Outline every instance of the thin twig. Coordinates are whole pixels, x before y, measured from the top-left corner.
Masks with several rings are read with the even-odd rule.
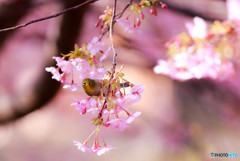
[[[55,18],[61,15],[71,11],[79,8],[90,3],[93,3],[99,0],[90,0],[85,2],[70,8],[68,8],[58,13],[54,14],[50,16],[44,17],[39,19],[33,20],[24,24],[22,24],[15,26],[3,29],[0,29],[0,32],[8,31],[13,30],[19,29],[20,28],[25,27],[31,24],[42,21],[53,18]]]
[[[112,31],[113,33],[113,28],[115,20],[116,12],[117,0],[114,0],[114,4],[113,11],[110,24],[109,29],[109,35],[111,43],[111,47],[113,52],[113,57],[112,66],[109,82],[113,79],[115,71],[116,65],[116,61],[117,53],[114,47],[113,40]],[[100,111],[98,116],[99,118],[102,117],[102,113],[105,108],[106,102],[107,104],[107,99],[109,95],[111,86],[111,83],[109,83],[108,88],[107,86],[107,91],[105,100],[102,107],[101,111]]]
[[[113,32],[113,27],[115,20],[116,8],[117,0],[115,0],[114,3],[113,12],[110,25],[109,31],[109,35],[111,43],[111,46],[113,53],[112,70],[111,78],[112,78],[115,72],[116,62],[117,53],[114,47],[113,38],[112,34]]]
[[[113,25],[111,26],[114,26],[116,22],[116,19],[118,19],[122,17],[122,16],[128,8],[133,2],[133,0],[130,0],[129,2],[120,13],[116,14],[114,20],[113,21]],[[102,37],[110,30],[110,26],[102,32],[98,39],[100,41],[101,41]]]
[[[116,16],[118,19],[121,18],[124,13],[128,8],[131,4],[132,6],[133,0],[130,0],[130,1],[120,13],[116,14]]]

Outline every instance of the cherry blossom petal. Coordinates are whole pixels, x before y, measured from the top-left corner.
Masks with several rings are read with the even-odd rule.
[[[76,110],[80,111],[80,114],[85,114],[86,112],[90,112],[91,110],[89,109],[95,109],[97,105],[97,102],[95,98],[87,98],[85,99],[80,100],[76,99],[75,99],[77,102],[71,104],[72,106],[76,106]]]
[[[130,115],[127,119],[126,123],[130,124],[133,120],[134,121],[135,118],[141,115],[141,112],[137,111],[139,112],[136,112]]]
[[[134,86],[133,86],[130,91],[130,93],[137,94],[139,94],[143,92],[145,87],[143,84],[139,84]]]
[[[122,26],[125,30],[125,32],[132,33],[141,33],[141,30],[135,27],[134,26],[132,22],[126,19],[117,19],[116,21],[118,22],[120,26]]]
[[[105,153],[111,151],[109,150],[114,150],[115,148],[109,146],[106,146],[102,147],[102,148],[98,150],[97,155],[100,156]]]
[[[230,20],[240,20],[240,1],[238,0],[227,0],[226,4],[227,8],[228,18]]]
[[[170,73],[170,67],[168,62],[163,60],[158,60],[158,63],[153,69],[156,74],[162,74],[169,75]]]
[[[101,61],[105,60],[109,53],[109,52],[111,49],[109,46],[107,50],[103,52],[102,56],[100,57],[100,61]]]
[[[98,37],[94,37],[90,43],[88,43],[87,49],[89,50],[92,55],[96,55],[101,49],[102,51],[102,49],[104,45],[104,43],[99,41],[98,42]]]
[[[186,23],[186,28],[187,28],[190,35],[194,38],[200,38],[202,39],[206,37],[207,33],[207,24],[202,18],[198,17],[194,17],[193,21],[194,23],[195,24],[190,23]]]
[[[53,76],[52,75],[52,79],[57,79],[55,80],[60,81],[62,77],[61,76],[61,75],[58,70],[54,67],[47,67],[44,69],[48,72],[51,72]]]
[[[117,119],[113,119],[105,123],[108,124],[109,124],[109,126],[113,129],[117,129],[121,131],[125,129],[127,127],[129,127],[129,125],[127,124],[125,119],[119,118],[115,118]]]
[[[74,143],[74,145],[76,145],[78,149],[82,151],[83,152],[88,151],[89,152],[93,152],[92,149],[91,149],[84,144],[81,143],[77,141],[73,141]]]

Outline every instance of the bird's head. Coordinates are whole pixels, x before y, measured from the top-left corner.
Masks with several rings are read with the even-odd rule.
[[[97,82],[93,79],[87,78],[82,81],[82,86],[85,92],[90,96],[92,96],[95,92],[97,84]]]

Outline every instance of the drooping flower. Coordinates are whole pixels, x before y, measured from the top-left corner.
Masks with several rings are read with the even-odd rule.
[[[100,156],[107,152],[111,150],[113,150],[116,148],[109,146],[108,147],[104,140],[102,136],[102,139],[103,145],[102,147],[99,143],[99,136],[100,130],[98,126],[90,135],[84,143],[82,143],[78,141],[74,141],[74,145],[76,145],[80,151],[81,150],[83,152],[87,151],[92,153],[96,153],[99,157]],[[87,144],[89,140],[92,136],[94,134],[96,134],[96,136],[94,140],[93,144],[91,148],[88,147]]]
[[[88,99],[84,99],[80,100],[76,99],[77,102],[71,104],[71,105],[75,105],[76,106],[76,110],[80,111],[80,114],[85,114],[86,112],[90,112],[86,110],[89,110],[91,108],[96,108],[97,104],[97,103],[96,99],[92,98],[86,98]]]
[[[106,70],[101,63],[107,56],[111,48],[107,48],[107,50],[103,50],[104,46],[104,43],[99,41],[98,37],[94,37],[90,43],[85,43],[80,48],[75,44],[75,50],[62,57],[53,57],[57,63],[57,67],[49,67],[45,70],[53,74],[52,78],[63,83],[63,88],[69,88],[73,91],[82,88],[83,80],[87,78],[94,80],[98,80],[100,84],[98,89],[100,94],[79,100],[80,99],[75,99],[75,103],[71,103],[81,115],[88,113],[90,113],[94,116],[91,123],[97,127],[84,143],[74,141],[74,144],[83,152],[87,151],[99,155],[101,155],[115,148],[107,146],[103,139],[103,146],[99,145],[98,135],[100,131],[100,126],[103,126],[123,130],[131,125],[128,125],[137,117],[142,113],[140,112],[131,113],[127,111],[127,106],[139,101],[140,101],[144,86],[142,85],[134,85],[123,78],[124,74],[120,72],[106,71]],[[101,29],[109,27],[109,22],[112,12],[112,8],[107,8],[104,15],[101,15],[100,18],[105,26],[102,26]],[[92,147],[90,149],[87,145],[88,139],[96,132],[96,137]],[[122,87],[121,82],[128,84],[123,88],[128,87],[132,89],[126,94]],[[127,30],[131,32],[134,30],[138,32],[139,30],[134,27],[132,23]],[[127,115],[122,115],[122,113]]]
[[[106,50],[101,53],[100,62],[101,62],[106,59],[109,53],[109,51],[112,49],[109,47],[108,46],[107,50]]]
[[[90,65],[89,62],[84,59],[78,58],[74,58],[67,61],[68,60],[63,60],[63,58],[58,57],[54,57],[54,58],[57,62],[57,64],[58,68],[52,67],[48,67],[47,66],[46,71],[53,73],[53,77],[52,78],[57,80],[64,84],[64,87],[62,88],[71,88],[72,91],[76,90],[80,88],[81,88],[81,84],[83,79],[88,78],[103,79],[104,76],[106,72],[105,68],[102,67],[100,68],[95,67]],[[62,73],[61,74],[57,71],[61,70]]]
[[[141,112],[138,111],[130,115],[129,116],[127,119],[126,123],[130,124],[133,120],[134,121],[135,118],[141,115]]]
[[[98,37],[94,37],[90,43],[89,42],[87,48],[90,52],[93,56],[94,56],[103,49],[104,43],[105,42],[100,42],[98,39]]]
[[[136,85],[132,87],[129,93],[127,93],[123,99],[124,99],[124,103],[127,105],[131,105],[132,104],[140,101],[141,99],[141,93],[143,92],[144,88],[145,88],[143,84],[139,84],[141,85]]]
[[[89,152],[93,152],[92,149],[86,146],[86,142],[85,144],[83,144],[78,141],[72,141],[75,143],[73,144],[77,146],[77,149],[81,150],[83,152],[88,151]]]
[[[58,81],[62,80],[61,79],[61,75],[58,70],[57,68],[53,67],[47,67],[44,69],[48,72],[51,72],[52,76],[53,74],[52,79],[56,79]]]
[[[115,148],[108,146],[104,145],[106,146],[104,146],[97,151],[97,155],[100,156],[107,152],[111,151],[109,150],[114,150]]]
[[[100,26],[101,32],[104,32],[110,25],[113,12],[113,8],[111,8],[108,6],[107,5],[106,9],[105,9],[103,14],[99,16],[99,19],[97,23],[96,22],[96,27]]]
[[[114,119],[113,119],[109,121],[106,122],[107,125],[113,129],[117,129],[121,131],[125,129],[125,128],[131,126],[128,124],[127,123],[126,119],[120,118],[116,118]]]
[[[125,29],[125,32],[132,33],[141,33],[141,30],[139,29],[135,26],[134,25],[130,20],[126,19],[118,19],[116,20],[119,24],[119,25]]]

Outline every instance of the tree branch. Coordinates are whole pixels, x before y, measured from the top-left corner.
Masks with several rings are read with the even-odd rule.
[[[112,69],[112,78],[115,72],[116,62],[117,53],[114,47],[113,40],[112,31],[113,33],[113,27],[115,20],[116,8],[117,0],[114,1],[113,14],[111,20],[109,32],[110,42],[111,40],[111,46],[113,53],[113,57],[112,66],[113,64]]]
[[[28,104],[24,105],[17,101],[21,97],[26,97],[25,91],[17,94],[16,98],[11,98],[14,99],[10,102],[16,102],[6,107],[13,112],[6,116],[0,116],[0,124],[5,124],[18,119],[25,116],[30,113],[42,107],[50,101],[55,95],[59,89],[60,83],[56,81],[51,78],[51,74],[43,70],[39,77],[38,81],[31,87],[30,87],[33,94],[31,96],[33,100],[28,100]],[[58,34],[59,35],[57,39],[55,44],[57,49],[56,54],[61,55],[58,53],[64,53],[68,52],[74,48],[74,44],[77,40],[80,30],[83,25],[83,17],[85,12],[87,8],[82,9],[84,10],[76,10],[64,15],[62,21],[60,25],[60,30]],[[74,5],[79,3],[79,0],[69,0],[64,2],[64,9]],[[57,63],[52,60],[45,65],[47,66],[53,66]]]
[[[115,71],[116,65],[116,61],[117,53],[114,47],[112,34],[113,30],[114,23],[116,22],[115,19],[116,14],[116,10],[117,0],[114,0],[114,4],[113,11],[111,19],[110,25],[108,29],[109,29],[109,35],[111,43],[111,47],[113,52],[113,57],[112,66],[109,82],[113,79]],[[109,95],[111,86],[111,83],[110,82],[108,86],[107,89],[106,97],[101,110],[99,113],[98,117],[100,118],[102,117],[102,113],[105,108],[106,102],[107,104],[107,99]]]
[[[0,32],[8,31],[13,30],[19,29],[20,28],[25,27],[31,24],[42,21],[53,18],[55,18],[61,15],[71,11],[79,8],[90,3],[93,3],[99,0],[90,0],[88,1],[87,1],[83,3],[82,3],[70,8],[68,8],[60,12],[50,16],[44,17],[39,19],[33,20],[24,24],[22,24],[15,26],[3,29],[0,29]]]
[[[118,19],[122,17],[122,16],[130,5],[133,3],[133,0],[130,0],[129,2],[120,13],[116,14],[115,15],[113,23],[113,27],[116,22],[116,19]],[[98,39],[98,41],[101,41],[102,37],[110,30],[110,28],[109,26],[106,30],[101,33]]]

